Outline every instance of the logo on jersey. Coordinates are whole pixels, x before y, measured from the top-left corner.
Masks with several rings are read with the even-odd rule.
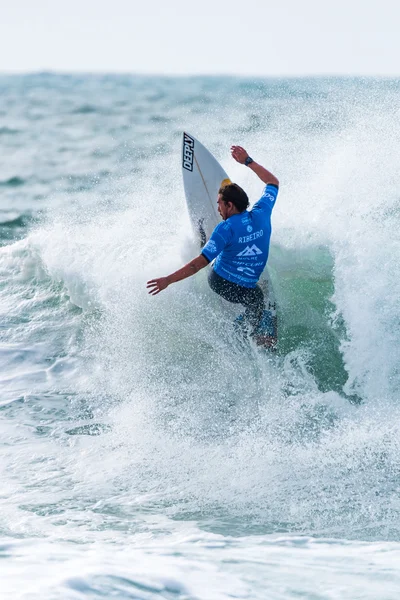
[[[247,228],[246,227],[248,233],[251,233],[253,229],[251,225],[248,225]]]
[[[254,276],[256,271],[249,267],[239,267],[238,266],[237,271],[242,272],[247,275],[250,276]]]
[[[188,134],[184,133],[183,156],[183,160],[182,165],[185,170],[193,171],[194,144],[194,140]]]
[[[276,198],[271,193],[267,192],[263,195],[263,198],[270,200],[272,202],[274,202]]]
[[[253,256],[262,254],[262,252],[254,243],[252,246],[248,246],[243,250],[239,253],[236,255],[239,256],[245,257],[249,256]]]
[[[213,253],[215,253],[217,249],[217,246],[214,240],[209,240],[206,245],[206,249],[210,252]]]

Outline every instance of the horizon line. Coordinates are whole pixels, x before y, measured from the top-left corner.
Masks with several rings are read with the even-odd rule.
[[[220,72],[216,73],[204,72],[192,73],[154,72],[102,70],[45,69],[11,70],[0,70],[0,76],[19,76],[42,75],[68,75],[72,76],[83,75],[114,76],[131,76],[154,77],[177,78],[194,78],[206,77],[215,78],[219,77],[226,78],[245,78],[268,79],[307,79],[314,78],[371,79],[400,79],[400,73],[396,74],[372,74],[354,73],[354,74],[335,72],[336,73],[307,73],[297,74],[293,73],[287,74],[238,73]]]

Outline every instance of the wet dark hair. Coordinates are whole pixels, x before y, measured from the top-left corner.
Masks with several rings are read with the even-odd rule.
[[[225,203],[230,202],[234,205],[239,212],[243,212],[248,208],[249,204],[249,200],[247,195],[245,191],[237,184],[232,183],[227,185],[220,188],[218,193],[222,198]]]

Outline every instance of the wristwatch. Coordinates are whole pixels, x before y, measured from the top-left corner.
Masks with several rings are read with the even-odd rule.
[[[254,162],[252,158],[249,156],[248,156],[245,161],[244,163],[247,167],[248,166],[253,162]]]

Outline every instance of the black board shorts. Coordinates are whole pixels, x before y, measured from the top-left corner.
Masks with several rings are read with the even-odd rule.
[[[255,329],[258,327],[262,319],[265,307],[264,296],[261,288],[257,285],[253,288],[247,288],[226,280],[211,269],[208,277],[208,281],[211,289],[216,293],[229,302],[241,304],[245,307],[245,311],[244,316],[246,321]]]

